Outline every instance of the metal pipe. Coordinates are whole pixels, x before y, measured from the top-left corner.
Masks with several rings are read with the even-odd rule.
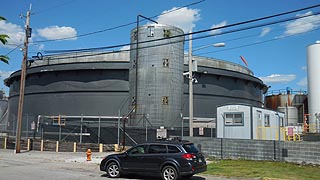
[[[147,126],[148,126],[147,122],[145,122],[146,128],[146,143],[148,140],[148,130]]]
[[[98,144],[100,144],[100,132],[101,134],[100,129],[101,124],[100,126],[101,120],[100,114],[99,116],[99,120],[98,133]]]
[[[117,131],[118,129],[117,137],[118,135],[117,142],[119,148],[120,146],[120,110],[119,108],[118,115],[118,124],[117,127],[118,125]]]
[[[61,124],[59,122],[59,143],[61,140]]]
[[[80,127],[80,143],[82,143],[82,137],[83,123],[83,114],[81,114],[81,118]]]
[[[192,137],[193,137],[193,84],[192,67],[192,31],[190,31],[189,38],[189,136]]]

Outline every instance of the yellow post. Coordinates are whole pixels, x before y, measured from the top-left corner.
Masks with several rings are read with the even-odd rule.
[[[77,143],[75,142],[74,141],[73,152],[76,152],[77,150]]]
[[[56,152],[59,152],[59,141],[56,141]]]
[[[28,139],[27,142],[27,151],[30,151],[30,146],[31,142],[30,144],[30,139]]]
[[[7,147],[7,137],[5,137],[4,142],[4,147],[2,148],[6,149]]]
[[[99,152],[103,152],[103,144],[100,143],[99,146]]]
[[[45,141],[41,140],[40,151],[43,151],[44,149],[44,142]]]

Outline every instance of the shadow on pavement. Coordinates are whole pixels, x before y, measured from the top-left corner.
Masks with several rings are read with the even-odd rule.
[[[161,177],[147,176],[136,175],[130,174],[125,175],[121,176],[121,178],[126,179],[143,180],[162,180],[162,178]],[[197,176],[193,176],[193,177],[187,179],[190,180],[204,180],[207,178]],[[100,176],[102,177],[108,177],[107,174],[103,174],[103,175]],[[182,178],[185,179],[187,178]]]

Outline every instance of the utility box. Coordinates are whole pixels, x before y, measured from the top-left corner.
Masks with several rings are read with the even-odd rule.
[[[165,129],[162,125],[159,130],[158,128],[157,131],[157,139],[166,139],[167,137],[167,129]]]

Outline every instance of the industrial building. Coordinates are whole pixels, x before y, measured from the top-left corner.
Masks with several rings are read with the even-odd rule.
[[[103,52],[87,52],[51,55],[35,58],[27,69],[23,115],[22,136],[41,136],[45,138],[53,138],[61,140],[76,140],[107,143],[115,143],[119,136],[127,136],[132,141],[153,140],[156,136],[156,130],[163,126],[167,131],[169,136],[175,136],[188,135],[188,79],[184,77],[183,73],[188,71],[188,56],[184,54],[184,40],[183,31],[176,27],[163,25],[145,25],[131,31],[131,51]],[[194,95],[194,122],[215,123],[217,116],[217,107],[229,103],[241,103],[259,107],[263,107],[263,95],[267,90],[267,86],[258,78],[254,76],[252,71],[246,67],[226,61],[213,58],[194,56],[192,60],[197,62],[197,69],[193,74],[198,83],[193,83]],[[8,112],[5,119],[0,122],[5,125],[1,130],[13,135],[15,134],[20,84],[20,71],[15,71],[10,77],[5,80],[5,84],[10,88],[8,103]],[[194,136],[199,135],[198,127],[194,127]],[[204,131],[201,135],[208,136],[211,132]]]

